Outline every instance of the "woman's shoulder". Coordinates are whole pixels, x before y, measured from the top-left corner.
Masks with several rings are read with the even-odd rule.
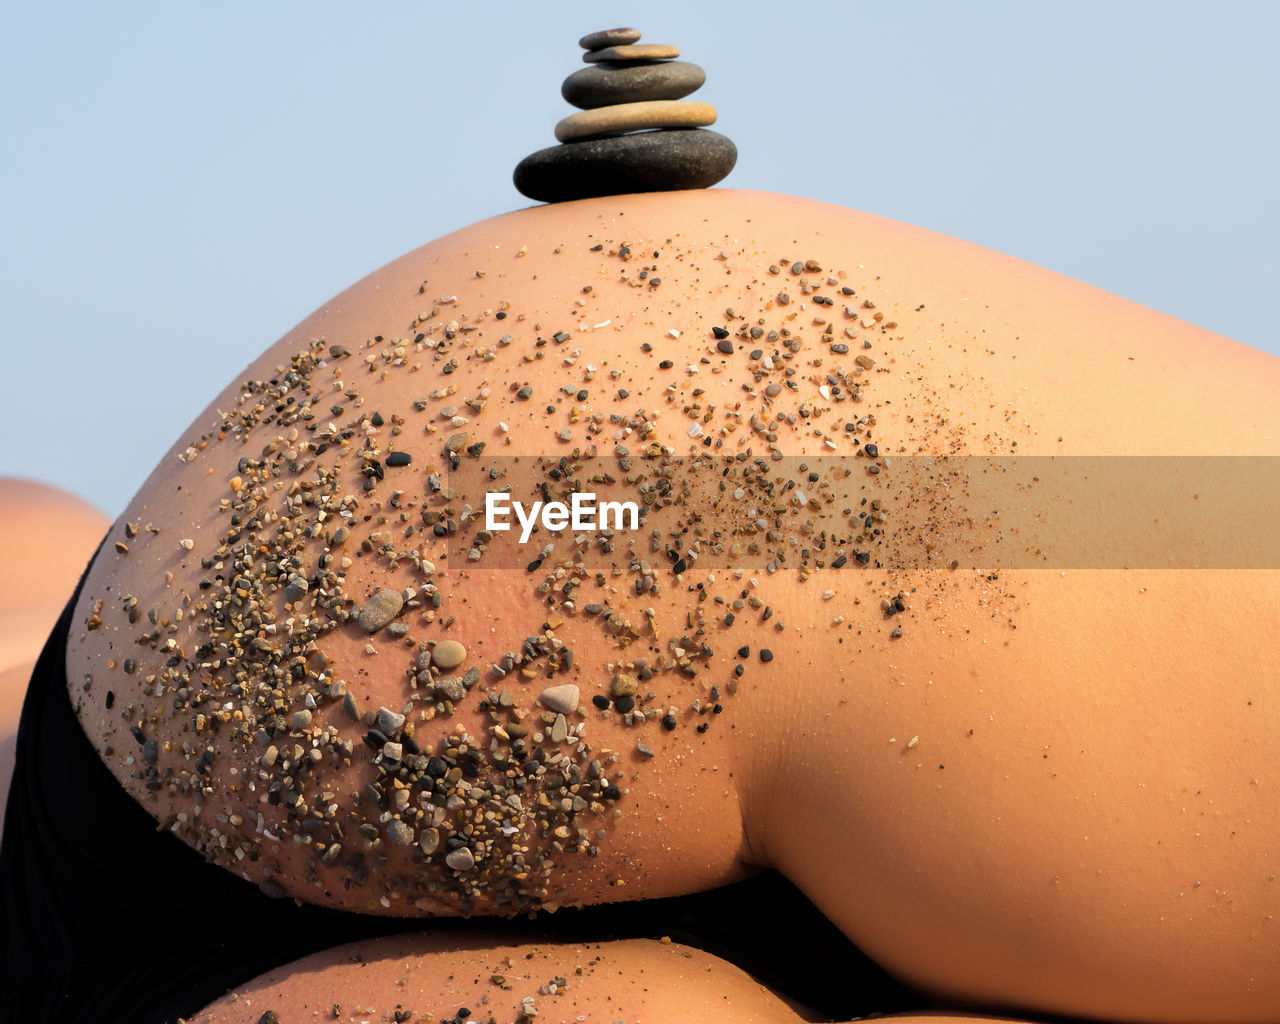
[[[5,585],[0,596],[0,816],[2,820],[14,764],[16,735],[19,716],[32,667],[88,559],[109,524],[105,516],[88,502],[49,484],[17,478],[0,478],[0,517],[6,525],[0,543],[0,563],[3,567]]]
[[[0,478],[0,515],[5,525],[0,551],[6,585],[0,598],[0,668],[33,661],[93,550],[109,524],[106,516],[90,503],[53,485],[26,479]]]

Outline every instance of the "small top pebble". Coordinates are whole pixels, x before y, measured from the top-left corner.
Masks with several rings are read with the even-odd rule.
[[[616,28],[594,32],[586,35],[579,39],[579,46],[585,50],[594,50],[613,46],[634,44],[639,41],[642,35],[640,31],[634,28]]]

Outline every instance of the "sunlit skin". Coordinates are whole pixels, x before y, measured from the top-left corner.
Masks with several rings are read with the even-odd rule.
[[[1274,877],[1280,810],[1277,794],[1280,579],[1273,570],[1019,569],[818,568],[674,577],[665,562],[661,594],[636,596],[625,573],[611,602],[646,627],[627,649],[580,610],[552,609],[511,551],[474,564],[433,554],[443,603],[434,622],[411,618],[414,640],[459,639],[483,670],[556,618],[555,635],[575,653],[570,679],[581,688],[583,738],[594,751],[617,751],[618,817],[600,815],[599,856],[557,854],[542,906],[659,897],[725,883],[766,865],[784,872],[854,941],[889,971],[960,1009],[1165,1021],[1265,1021],[1280,1018],[1280,947],[1273,934],[1280,896]],[[275,436],[266,426],[242,444],[223,429],[242,379],[267,379],[316,338],[348,348],[342,380],[389,420],[373,437],[388,446],[391,413],[405,418],[394,444],[415,460],[379,482],[384,523],[355,517],[343,550],[352,555],[372,531],[403,530],[385,502],[394,486],[414,500],[453,429],[486,442],[485,456],[555,454],[587,442],[591,414],[602,414],[601,450],[616,444],[608,414],[652,413],[650,439],[682,455],[695,449],[689,424],[714,404],[707,435],[740,403],[740,428],[721,435],[733,451],[751,413],[777,417],[776,447],[791,457],[853,453],[841,424],[870,414],[881,455],[1276,455],[1279,360],[1079,283],[969,244],[861,213],[791,197],[713,190],[592,200],[509,213],[424,246],[353,286],[280,340],[211,404],[152,474],[110,535],[123,542],[125,523],[155,523],[118,554],[109,543],[88,576],[68,650],[67,675],[85,730],[117,777],[158,818],[191,810],[181,793],[148,794],[126,765],[120,707],[152,708],[141,681],[159,662],[137,653],[120,602],[126,594],[167,618],[210,572],[200,564],[226,531],[238,461]],[[671,673],[654,676],[655,707],[679,709],[678,729],[630,725],[593,707],[621,660],[664,655],[693,616],[705,615],[709,655],[694,682]],[[293,897],[369,912],[425,916],[459,911],[450,896],[385,904],[375,886],[343,888],[302,843],[283,843],[237,869],[256,883],[271,875]],[[407,701],[406,659],[394,641],[347,624],[316,641],[363,711]],[[747,341],[723,355],[710,328],[761,320],[802,340],[791,375],[756,379]],[[288,826],[285,813],[242,789],[262,750],[230,744],[223,730],[213,781],[228,809],[263,814],[267,829]],[[411,565],[354,557],[344,587],[353,602],[422,582]],[[417,722],[419,742],[437,742],[456,727],[487,736],[479,689],[450,715]],[[186,717],[148,716],[163,766],[180,767]],[[705,733],[688,704],[706,682],[739,683]],[[861,402],[820,400],[817,381],[838,364],[863,384]],[[413,336],[456,318],[449,373]],[[697,600],[696,583],[729,600],[749,589],[772,613],[748,606],[726,627],[724,606]],[[375,776],[364,755],[324,783],[349,792]],[[1255,525],[1225,516],[1215,540],[1247,550]],[[336,702],[317,708],[313,724],[361,739]],[[488,387],[492,394],[456,428],[438,412]],[[501,681],[533,714],[544,678]],[[417,848],[386,844],[387,872],[413,872]],[[847,356],[828,350],[819,317],[852,334]],[[361,495],[358,461],[346,459],[334,488]],[[170,633],[188,654],[197,641],[194,613]],[[788,1020],[790,1011],[764,996],[757,1019]],[[448,384],[458,391],[417,411],[413,401]],[[823,307],[801,292],[803,277],[836,303]],[[842,286],[857,293],[854,319],[842,316]],[[107,666],[127,654],[140,660],[133,676]],[[901,592],[904,610],[886,617],[880,602]],[[403,337],[404,365],[379,361]],[[618,953],[663,971],[641,947]],[[782,257],[822,268],[792,275]],[[346,421],[361,411],[332,392]],[[764,381],[794,383],[765,399]],[[101,627],[84,628],[100,599]],[[312,378],[329,389],[333,364]]]
[[[519,1021],[524,998],[533,998],[538,1021],[626,1021],[630,1024],[660,1024],[671,1021],[732,1021],[744,1024],[794,1024],[817,1019],[805,1008],[769,990],[733,965],[700,950],[670,942],[639,940],[573,944],[513,942],[497,932],[476,934],[459,944],[429,934],[352,944],[293,963],[238,988],[189,1020],[191,1024],[258,1024],[264,1012],[275,1011],[283,1022],[289,1013],[319,1013],[320,1019],[389,1021],[397,1011],[413,1014],[402,1019],[416,1021],[424,1011],[440,1021],[470,1009],[469,1020]],[[911,1013],[884,1018],[903,1024],[981,1022],[997,1018]],[[569,983],[553,993],[540,991],[558,977]]]
[[[0,825],[1,829],[13,767],[19,714],[31,670],[50,631],[66,603],[84,566],[109,525],[107,517],[86,501],[50,485],[24,479],[2,478],[0,482],[0,519],[5,526],[0,543],[0,562],[3,566],[5,585],[0,596]]]

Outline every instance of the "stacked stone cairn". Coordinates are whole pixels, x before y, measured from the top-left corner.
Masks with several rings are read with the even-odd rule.
[[[679,49],[671,45],[639,44],[640,31],[622,27],[593,33],[579,40],[588,67],[569,75],[562,84],[563,99],[581,110],[557,123],[554,134],[561,144],[533,153],[520,162],[514,172],[515,187],[525,196],[539,201],[555,202],[626,193],[705,188],[723,179],[733,168],[738,152],[729,138],[704,128],[716,121],[716,110],[708,104],[684,99],[705,83],[705,72],[697,65],[677,60]]]

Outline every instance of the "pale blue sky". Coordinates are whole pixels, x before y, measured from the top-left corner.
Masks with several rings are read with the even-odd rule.
[[[741,157],[726,186],[787,192],[851,206],[958,236],[1054,269],[1280,355],[1273,300],[1280,294],[1280,202],[1276,197],[1280,3],[746,3],[370,4],[276,1],[266,4],[7,4],[0,16],[0,187],[0,314],[6,361],[21,383],[6,395],[0,474],[37,477],[72,489],[115,517],[171,442],[226,381],[283,332],[340,289],[399,254],[462,225],[528,204],[511,186],[511,169],[525,154],[553,143],[553,124],[571,110],[558,95],[561,78],[582,66],[576,38],[592,29],[635,24],[649,41],[674,43],[709,75],[698,97],[714,104]]]

